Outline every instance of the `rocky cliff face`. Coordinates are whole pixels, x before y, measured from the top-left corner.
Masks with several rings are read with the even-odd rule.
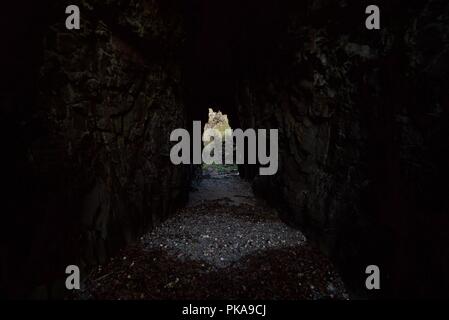
[[[443,193],[449,175],[448,162],[449,105],[447,98],[449,67],[449,52],[448,31],[449,8],[446,2],[429,0],[400,5],[400,1],[377,1],[381,9],[382,29],[378,32],[365,30],[364,6],[342,1],[310,1],[288,6],[287,32],[279,36],[273,44],[278,52],[275,61],[285,61],[274,68],[268,68],[269,64],[250,64],[256,72],[246,72],[241,78],[238,95],[240,120],[243,127],[280,128],[280,171],[275,177],[257,177],[254,182],[256,190],[283,208],[287,220],[298,225],[337,261],[347,281],[357,293],[363,294],[366,265],[378,264],[382,270],[383,295],[442,295],[447,284],[448,250],[441,251],[448,239],[448,203]]]
[[[6,219],[2,225],[7,251],[2,251],[2,283],[8,292],[20,293],[23,288],[38,287],[36,294],[41,297],[58,295],[53,284],[56,280],[59,288],[64,285],[64,270],[67,265],[76,264],[84,267],[102,263],[111,254],[166,217],[185,200],[190,175],[186,168],[172,166],[169,157],[169,135],[173,129],[186,126],[183,102],[180,97],[180,71],[177,54],[183,44],[182,21],[175,7],[153,1],[96,1],[85,0],[80,7],[82,16],[81,30],[69,31],[65,28],[65,4],[52,1],[42,8],[34,5],[39,21],[27,21],[26,15],[16,23],[20,29],[27,24],[25,39],[30,39],[27,56],[22,52],[23,74],[17,74],[23,81],[7,92],[10,96],[2,120],[4,133],[17,135],[18,140],[7,142],[8,171],[9,185]]]

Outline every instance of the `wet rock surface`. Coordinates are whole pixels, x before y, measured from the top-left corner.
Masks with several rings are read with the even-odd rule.
[[[82,298],[99,299],[348,299],[344,286],[332,265],[326,258],[308,243],[300,231],[288,227],[279,220],[275,211],[252,198],[254,204],[241,203],[225,198],[210,200],[204,199],[200,202],[183,209],[142,238],[140,243],[124,250],[107,264],[98,268],[90,277]],[[214,181],[218,191],[217,196],[247,189],[247,183],[233,174],[219,173],[208,170],[205,186],[210,187],[210,180]],[[219,184],[230,185],[227,180],[232,180],[233,190]],[[201,183],[196,192],[202,193]]]

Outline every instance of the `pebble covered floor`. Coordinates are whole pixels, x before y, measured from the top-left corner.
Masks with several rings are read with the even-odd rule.
[[[106,264],[93,271],[85,283],[81,299],[280,299],[294,300],[305,299],[347,299],[348,295],[340,278],[327,258],[315,248],[309,244],[301,232],[286,225],[278,218],[275,210],[257,201],[252,193],[249,183],[239,178],[234,170],[223,170],[212,166],[204,170],[203,178],[191,194],[189,204],[169,219],[142,237],[140,242],[123,250]]]

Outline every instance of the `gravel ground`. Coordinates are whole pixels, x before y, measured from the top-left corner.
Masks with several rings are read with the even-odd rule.
[[[223,212],[211,213],[206,210],[214,205],[202,205],[192,208],[182,214],[176,216],[167,221],[144,238],[145,248],[150,251],[161,248],[178,259],[199,261],[207,263],[216,268],[225,268],[247,256],[263,250],[277,249],[301,245],[305,240],[304,236],[298,231],[290,228],[279,221],[252,220],[243,216],[235,216],[236,212],[247,209],[246,206],[233,207],[229,205],[228,210],[233,210],[233,213]]]
[[[347,299],[348,295],[340,278],[329,261],[317,250],[310,245],[300,231],[288,227],[277,218],[276,211],[257,201],[253,195],[249,184],[238,177],[234,171],[224,171],[211,167],[204,174],[204,178],[193,193],[188,206],[143,237],[140,243],[125,249],[104,266],[99,266],[86,281],[81,299],[267,299]]]

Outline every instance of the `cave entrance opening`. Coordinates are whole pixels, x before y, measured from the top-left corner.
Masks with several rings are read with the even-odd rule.
[[[221,151],[222,151],[221,161],[216,162],[216,161],[210,164],[203,163],[202,167],[202,171],[209,174],[220,175],[225,175],[227,174],[234,175],[238,173],[238,167],[233,160],[233,164],[226,164],[226,158],[229,152],[235,153],[234,152],[235,147],[231,150],[227,149],[225,145],[225,140],[230,133],[229,133],[232,129],[227,115],[222,113],[220,110],[215,111],[214,108],[208,108],[208,122],[204,124],[203,137],[203,147],[205,148],[212,143],[213,138],[208,134],[208,130],[217,131],[221,136],[223,138]],[[234,159],[234,154],[231,155]]]
[[[189,206],[193,206],[206,203],[216,203],[217,205],[222,202],[232,202],[239,204],[246,198],[252,198],[251,189],[248,183],[240,179],[238,167],[233,160],[233,164],[226,164],[225,160],[228,152],[232,152],[234,158],[235,146],[231,151],[225,147],[225,139],[223,139],[221,161],[209,163],[202,163],[200,170],[200,174],[192,186],[192,191],[189,198]],[[216,108],[214,107],[208,109],[208,114],[207,121],[204,125],[202,138],[203,148],[207,148],[207,146],[213,143],[213,138],[206,133],[211,130],[215,130],[219,132],[223,138],[232,130],[228,116]]]

